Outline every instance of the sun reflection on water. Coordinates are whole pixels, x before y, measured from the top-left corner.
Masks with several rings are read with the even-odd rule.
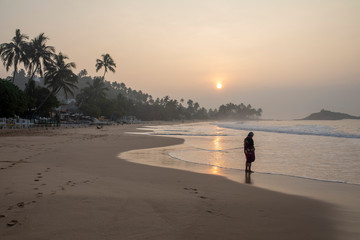
[[[223,162],[224,160],[223,156],[223,152],[221,152],[223,149],[223,137],[221,136],[215,136],[213,142],[212,140],[213,145],[212,149],[215,151],[212,154],[211,163],[210,163],[212,166],[211,170],[210,170],[212,174],[219,174],[219,167],[223,166]]]
[[[215,166],[212,166],[211,171],[211,173],[216,175],[219,174],[219,167]]]
[[[222,150],[222,137],[220,136],[215,136],[214,141],[213,139],[214,150]]]

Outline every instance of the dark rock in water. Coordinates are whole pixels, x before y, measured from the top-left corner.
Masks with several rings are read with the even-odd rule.
[[[360,119],[360,117],[358,117],[343,113],[333,112],[326,110],[322,109],[321,111],[317,113],[313,113],[309,115],[309,116],[302,119],[299,120],[333,120],[352,119]]]

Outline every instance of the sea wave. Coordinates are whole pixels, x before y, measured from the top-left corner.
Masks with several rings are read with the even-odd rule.
[[[294,175],[281,173],[269,172],[256,171],[254,172],[260,174],[273,175],[284,176],[296,178],[312,180],[323,182],[341,183],[345,184],[356,185],[360,186],[360,184],[355,182],[338,180],[332,179],[320,178],[310,177],[306,177],[298,175]],[[176,156],[176,152],[171,152],[167,154],[172,158],[181,161],[197,165],[201,165],[211,167],[215,167],[226,170],[244,171],[244,169],[238,168],[233,168],[229,167],[221,166],[214,164],[202,163],[194,161],[186,160],[180,157]],[[201,151],[199,148],[198,150],[194,150],[197,151]]]
[[[344,132],[339,131],[335,128],[330,126],[322,125],[303,125],[281,126],[267,125],[243,123],[215,123],[219,127],[238,130],[256,131],[269,132],[280,133],[284,134],[305,135],[324,136],[328,137],[351,138],[355,138],[360,139],[360,134],[355,134]]]
[[[168,132],[150,132],[152,133],[148,133],[148,135],[153,135],[170,136],[206,136],[204,137],[208,136],[212,137],[217,136],[230,136],[227,134],[222,134],[204,133],[198,133],[184,132],[178,133],[180,132],[175,133],[177,132],[172,133]]]

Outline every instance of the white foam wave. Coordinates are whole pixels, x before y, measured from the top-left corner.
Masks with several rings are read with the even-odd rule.
[[[224,128],[226,128],[238,130],[255,131],[270,132],[287,134],[304,135],[326,136],[329,137],[352,138],[360,138],[360,135],[337,131],[336,129],[330,126],[322,125],[300,125],[284,126],[264,125],[260,124],[238,123],[217,123],[217,126]]]
[[[255,173],[261,174],[274,175],[291,177],[303,179],[313,180],[317,181],[326,182],[338,183],[354,185],[359,185],[360,187],[360,184],[352,182],[343,181],[339,180],[335,180],[318,178],[307,177],[294,175],[284,174],[280,173],[268,172],[264,172],[256,171]],[[193,164],[206,166],[211,167],[216,167],[221,169],[230,170],[240,171],[244,171],[244,169],[238,168],[234,168],[221,166],[214,164],[203,163],[186,160],[180,157],[176,156],[175,152],[171,152],[167,154],[171,157],[171,158],[185,162]],[[200,151],[202,150],[197,150]]]
[[[230,136],[227,134],[221,134],[203,133],[197,133],[185,132],[179,133],[161,132],[152,132],[147,134],[151,135],[155,135],[168,136],[206,136],[204,137],[208,136],[212,137],[217,136]]]

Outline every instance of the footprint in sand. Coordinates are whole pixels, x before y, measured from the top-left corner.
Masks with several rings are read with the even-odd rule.
[[[183,189],[190,191],[195,194],[198,194],[198,190],[195,188],[186,188],[186,187]]]
[[[69,186],[73,187],[76,186],[76,183],[71,181],[69,181],[65,184],[68,186]]]
[[[216,216],[227,216],[225,215],[220,212],[215,211],[211,210],[210,210],[205,211],[209,214]]]
[[[11,227],[16,225],[18,222],[17,220],[11,220],[11,221],[7,223],[7,226]]]
[[[36,197],[39,198],[43,196],[43,193],[40,192],[36,194]]]
[[[196,194],[198,194],[198,189],[194,188],[190,188],[184,187],[184,190],[191,191],[191,193]],[[199,196],[199,198],[204,199],[210,199],[207,197],[203,196]]]

